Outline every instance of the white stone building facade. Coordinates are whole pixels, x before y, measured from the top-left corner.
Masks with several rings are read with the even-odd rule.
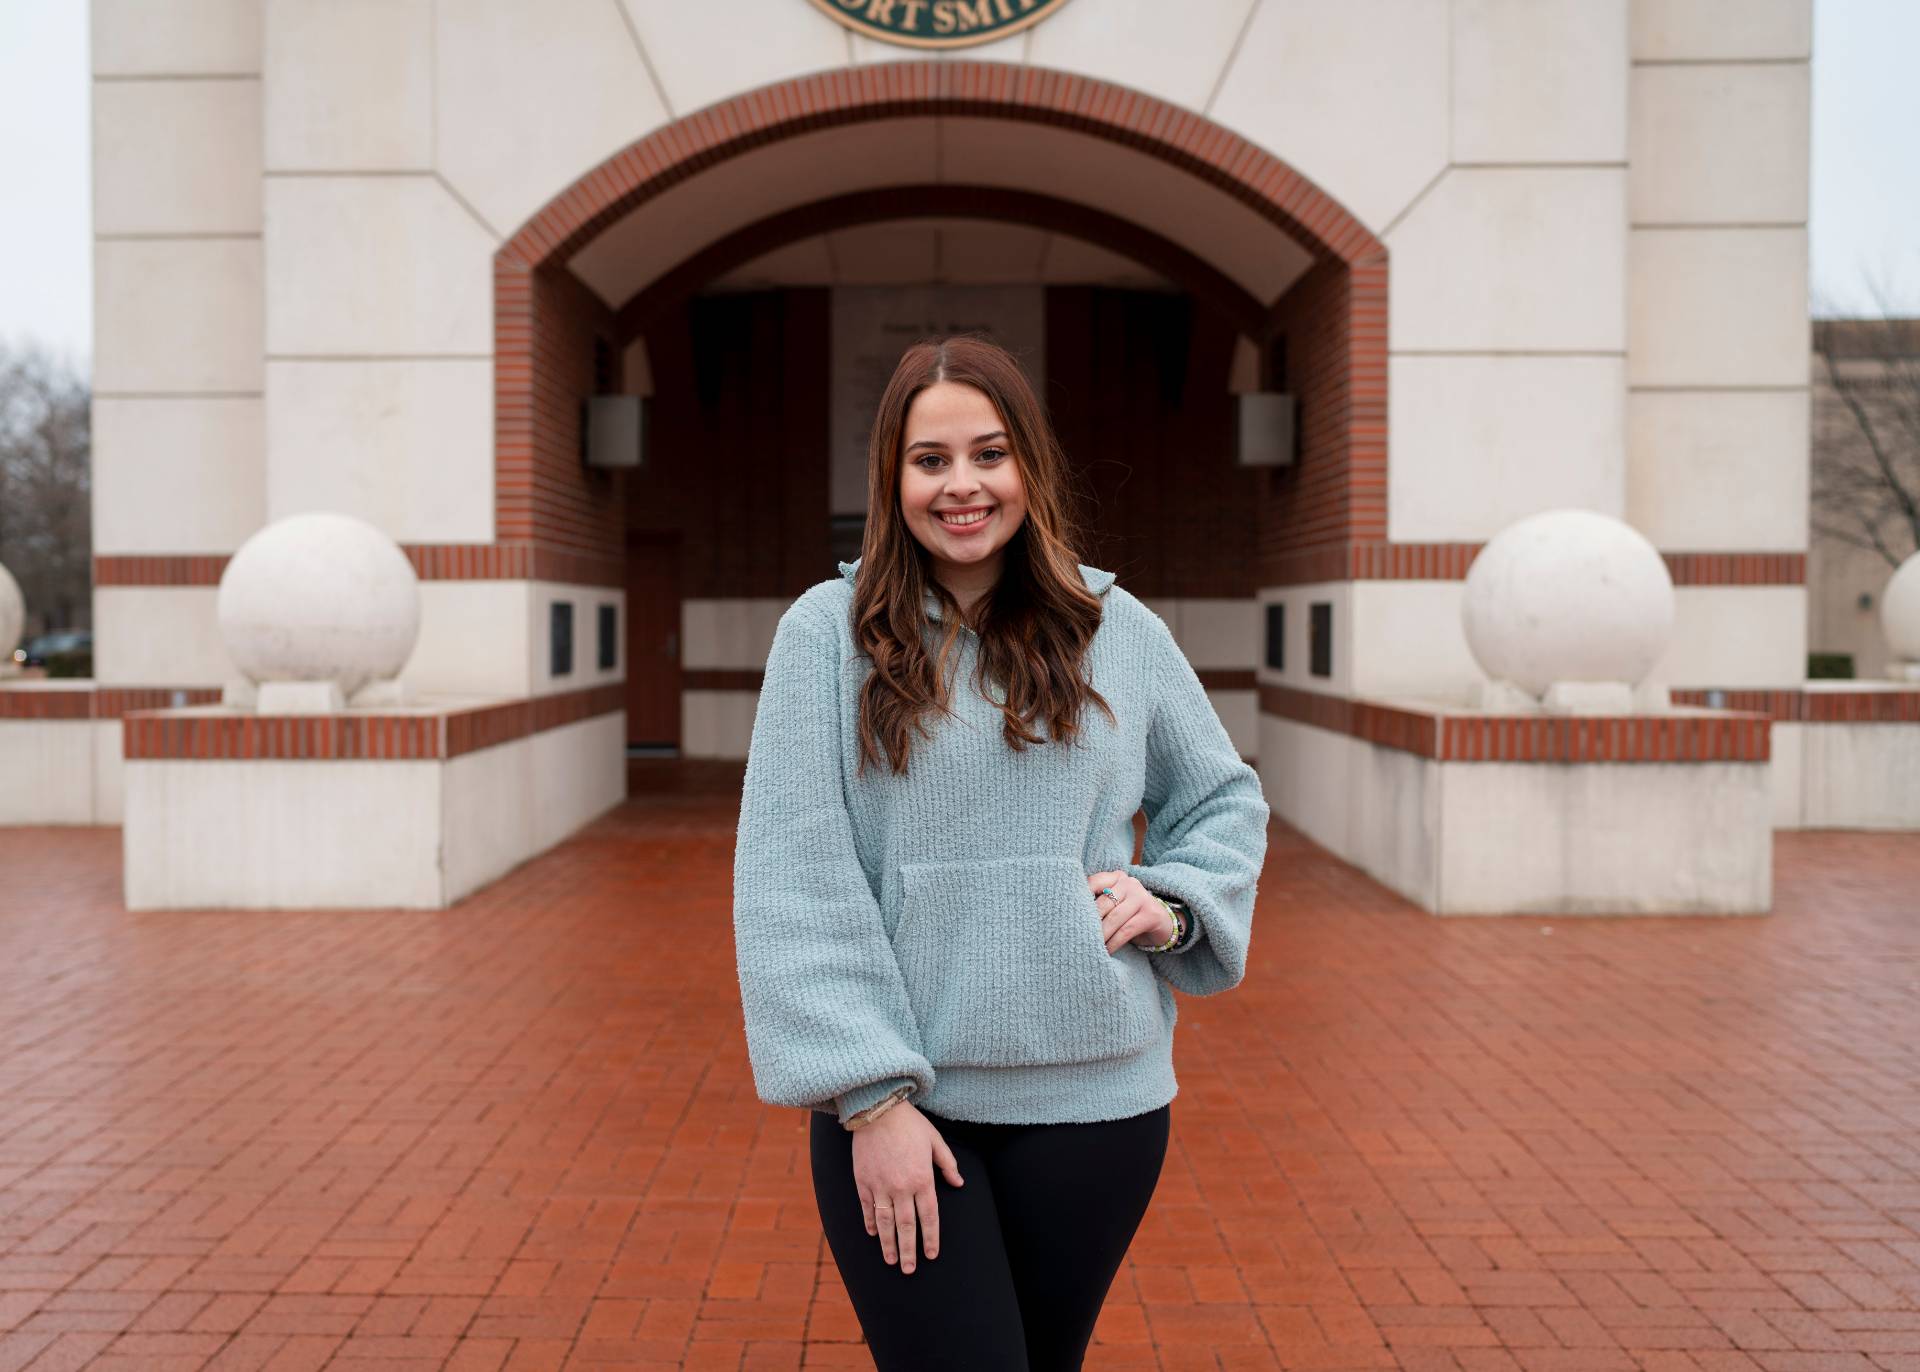
[[[1681,691],[1795,692],[1807,649],[1809,0],[1069,0],[996,41],[951,50],[893,45],[852,31],[806,0],[94,0],[97,688],[207,703],[232,675],[212,612],[224,559],[265,523],[312,509],[357,515],[405,548],[421,578],[422,635],[403,676],[414,691],[526,703],[528,764],[585,817],[615,799],[605,759],[650,738],[716,758],[743,755],[764,651],[785,602],[857,549],[859,473],[827,433],[852,354],[830,325],[881,289],[923,313],[1037,320],[1034,367],[1077,425],[1062,425],[1070,451],[1095,449],[1125,358],[1078,365],[1117,317],[1145,351],[1178,337],[1157,417],[1197,465],[1140,459],[1183,504],[1178,530],[1106,527],[1085,560],[1115,567],[1173,626],[1281,816],[1358,862],[1382,844],[1373,700],[1468,705],[1481,678],[1460,628],[1465,569],[1485,540],[1524,515],[1567,506],[1625,519],[1662,552],[1676,587],[1678,628],[1651,684]],[[581,403],[619,391],[651,396],[650,476],[593,470],[579,461]],[[1290,469],[1243,469],[1220,423],[1239,393],[1268,388],[1298,398],[1299,450]],[[819,450],[796,493],[749,465],[709,478],[768,441],[741,435],[731,395]],[[1451,756],[1524,809],[1536,778],[1508,785],[1503,744]],[[95,718],[101,795],[118,792],[117,718]],[[555,604],[569,605],[576,660],[556,674]],[[1193,330],[1157,326],[1151,298],[1193,302]],[[1761,755],[1722,758],[1776,794]]]

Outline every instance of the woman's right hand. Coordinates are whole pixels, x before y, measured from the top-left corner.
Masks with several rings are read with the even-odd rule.
[[[898,1262],[903,1274],[914,1271],[917,1231],[929,1261],[938,1255],[939,1227],[934,1178],[935,1163],[953,1187],[963,1185],[956,1159],[933,1124],[905,1098],[853,1132],[852,1154],[854,1175],[867,1233],[878,1236],[887,1264]]]

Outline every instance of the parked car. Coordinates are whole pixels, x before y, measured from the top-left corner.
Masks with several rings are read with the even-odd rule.
[[[52,631],[32,637],[13,653],[14,660],[23,666],[46,666],[50,657],[77,652],[92,652],[92,631],[85,628]]]

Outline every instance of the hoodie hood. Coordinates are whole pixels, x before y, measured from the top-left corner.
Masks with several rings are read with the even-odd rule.
[[[1076,564],[1086,587],[1096,595],[1104,597],[1116,578],[1113,572],[1095,568],[1085,564]],[[838,562],[838,567],[843,577],[849,584],[853,584],[862,559],[857,557],[850,562]],[[928,589],[924,602],[929,617],[937,620],[941,617],[938,599],[932,591]]]

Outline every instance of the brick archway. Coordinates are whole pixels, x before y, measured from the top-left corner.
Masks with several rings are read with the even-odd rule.
[[[809,236],[890,219],[941,218],[1040,226],[1100,245],[1138,262],[1205,302],[1247,335],[1259,339],[1273,323],[1267,304],[1203,258],[1162,235],[1120,217],[1051,195],[996,187],[935,183],[838,194],[777,212],[721,236],[643,288],[617,310],[615,342],[622,346],[664,311],[680,303],[706,283],[765,252]]]
[[[1277,504],[1262,534],[1262,581],[1345,578],[1364,548],[1386,540],[1386,249],[1346,208],[1270,153],[1196,113],[1123,87],[1058,71],[980,62],[911,61],[819,73],[750,91],[664,126],[592,169],[536,213],[495,255],[496,540],[529,548],[531,561],[587,579],[619,557],[600,489],[582,472],[566,427],[558,360],[542,345],[548,322],[575,319],[594,305],[562,265],[592,239],[652,197],[727,159],[804,133],[888,118],[940,115],[995,118],[1056,126],[1113,142],[1170,164],[1232,195],[1299,243],[1316,262],[1274,308],[1277,326],[1312,330],[1295,389],[1312,388],[1317,402],[1303,411],[1303,459],[1298,468],[1271,474]]]

